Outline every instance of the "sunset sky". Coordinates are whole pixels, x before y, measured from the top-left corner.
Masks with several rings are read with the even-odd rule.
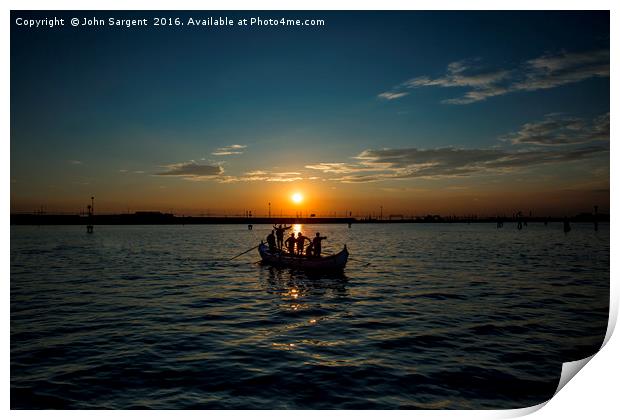
[[[384,214],[510,214],[517,210],[555,216],[591,210],[594,204],[609,212],[609,12],[295,12],[285,13],[170,12],[169,16],[227,16],[236,19],[255,16],[326,19],[323,27],[91,28],[26,28],[16,26],[14,18],[64,14],[13,11],[11,35],[11,210],[78,212],[95,196],[98,212],[157,210],[186,214],[241,214],[248,209],[261,216],[267,213],[270,201],[272,213],[365,214],[383,209]],[[96,12],[97,17],[132,16],[126,12]],[[90,13],[65,13],[64,17],[94,16]],[[296,204],[290,196],[297,192],[304,197]]]

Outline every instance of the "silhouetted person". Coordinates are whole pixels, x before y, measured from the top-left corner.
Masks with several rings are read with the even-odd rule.
[[[288,251],[291,256],[294,255],[295,247],[296,243],[296,239],[293,232],[292,232],[290,236],[286,239],[285,244],[288,250]]]
[[[571,227],[569,221],[567,217],[564,217],[563,224],[563,229],[565,234],[571,231]]]
[[[281,223],[276,227],[274,224],[275,233],[277,241],[277,245],[278,249],[282,249],[283,245],[284,236],[284,232],[292,227],[293,226],[283,227]]]
[[[318,231],[312,241],[313,246],[314,250],[314,254],[316,257],[320,257],[321,251],[321,241],[325,239],[327,239],[327,237],[322,237]]]
[[[312,258],[314,253],[313,247],[313,243],[311,241],[308,246],[306,248],[305,254],[307,258]]]
[[[306,237],[300,232],[298,232],[298,235],[296,239],[297,245],[297,251],[298,255],[303,255],[305,241],[308,240],[310,239]]]
[[[270,234],[269,234],[266,239],[269,247],[270,252],[275,252],[276,248],[276,239],[274,234],[274,230],[272,230]]]

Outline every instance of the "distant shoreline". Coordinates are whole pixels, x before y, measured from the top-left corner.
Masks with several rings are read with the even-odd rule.
[[[496,223],[500,221],[504,223],[543,223],[562,222],[564,217],[522,217],[518,219],[514,217],[477,217],[428,215],[423,217],[382,219],[372,218],[334,217],[244,217],[234,216],[230,217],[222,216],[176,216],[172,214],[156,212],[140,212],[131,214],[97,215],[91,217],[76,215],[40,214],[11,214],[10,225],[164,225],[232,224],[252,225],[295,224],[359,224],[380,223],[384,224],[397,223]],[[595,221],[593,214],[583,213],[567,218],[572,222],[580,222],[591,223]],[[598,214],[595,219],[600,223],[609,222],[609,215],[603,214]]]

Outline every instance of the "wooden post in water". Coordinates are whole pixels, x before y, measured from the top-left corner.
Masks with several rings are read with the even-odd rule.
[[[94,196],[91,196],[91,204],[87,206],[88,210],[88,218],[87,233],[93,233],[94,227],[93,228],[94,210]]]
[[[594,207],[594,216],[593,214],[594,222],[594,230],[597,231],[598,231],[598,207],[596,204]]]

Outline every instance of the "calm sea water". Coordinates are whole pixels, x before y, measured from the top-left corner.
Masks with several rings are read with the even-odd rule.
[[[84,226],[11,227],[11,408],[301,409],[408,408],[516,408],[536,404],[551,397],[558,383],[562,362],[587,357],[600,347],[606,330],[609,295],[609,227],[602,224],[598,233],[589,225],[577,225],[565,236],[561,224],[531,224],[520,232],[511,223],[498,230],[491,224],[392,225],[302,226],[304,233],[328,235],[327,249],[337,250],[346,242],[353,257],[342,276],[312,277],[296,272],[259,265],[256,250],[230,262],[225,260],[254,245],[267,233],[267,226],[256,226],[252,232],[241,226],[96,226],[94,235],[86,235]]]

